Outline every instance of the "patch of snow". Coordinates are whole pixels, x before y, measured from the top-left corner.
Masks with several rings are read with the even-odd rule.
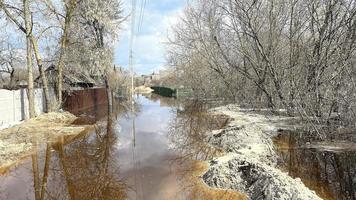
[[[271,138],[278,129],[286,127],[284,121],[289,118],[284,117],[259,115],[246,112],[235,105],[230,105],[211,109],[210,111],[216,114],[225,114],[233,119],[225,129],[212,131],[206,139],[207,143],[223,149],[227,154],[222,157],[216,158],[210,161],[210,167],[206,174],[203,175],[203,179],[208,186],[223,189],[232,189],[244,192],[252,199],[280,199],[285,200],[289,199],[312,200],[317,200],[321,199],[315,192],[310,190],[302,183],[300,179],[294,179],[287,174],[276,168],[277,158],[273,143]]]

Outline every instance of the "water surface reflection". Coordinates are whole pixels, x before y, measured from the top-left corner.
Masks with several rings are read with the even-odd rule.
[[[81,117],[74,123],[79,124],[95,123],[94,129],[74,137],[61,137],[57,142],[38,147],[39,151],[19,166],[11,170],[7,175],[0,177],[0,199],[22,200],[27,199],[35,200],[52,199],[90,200],[95,199],[141,199],[145,200],[196,199],[245,199],[243,195],[230,191],[208,189],[199,177],[205,172],[207,165],[203,161],[224,153],[219,149],[208,145],[204,142],[207,131],[224,127],[230,120],[225,116],[212,116],[207,113],[207,109],[217,104],[195,101],[183,102],[170,98],[164,98],[154,95],[136,97],[135,113],[130,113],[130,102],[116,102],[113,107],[113,114],[108,115],[108,105],[97,105],[89,109],[80,109],[76,107],[75,114]]]
[[[177,171],[181,188],[185,195],[185,199],[208,200],[212,200],[217,199],[221,200],[228,199],[247,199],[246,196],[235,191],[227,190],[221,190],[209,188],[203,182],[200,177],[207,171],[208,166],[206,161],[220,155],[224,154],[224,152],[216,147],[211,146],[206,142],[207,135],[210,131],[223,128],[227,125],[230,119],[226,116],[222,115],[212,115],[206,111],[212,105],[208,105],[200,101],[191,101],[184,104],[181,109],[177,111],[176,117],[170,127],[170,137],[174,145],[174,149],[179,153],[175,161],[179,167]]]
[[[125,199],[127,188],[126,184],[121,180],[117,158],[113,156],[114,148],[117,138],[113,131],[116,124],[108,119],[108,123],[102,127],[98,127],[94,134],[84,134],[74,139],[63,138],[59,141],[55,143],[50,143],[42,150],[32,156],[32,159],[27,161],[19,167],[14,169],[6,176],[0,177],[1,186],[0,199],[11,199],[15,200],[20,199],[106,199]]]
[[[316,191],[319,196],[325,199],[356,200],[356,153],[353,149],[338,151],[333,151],[317,148],[305,148],[304,145],[312,141],[311,137],[307,137],[305,133],[301,132],[300,133],[292,132],[284,132],[275,138],[275,144],[278,150],[280,157],[280,164],[283,169],[287,170],[290,175],[294,177],[299,177],[304,182],[306,186]]]

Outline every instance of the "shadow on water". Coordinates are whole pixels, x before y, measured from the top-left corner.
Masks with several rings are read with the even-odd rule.
[[[317,194],[324,199],[329,200],[329,199],[352,200],[356,200],[356,153],[355,149],[344,148],[345,146],[338,149],[332,148],[332,145],[336,142],[328,143],[321,143],[324,145],[311,145],[315,142],[312,137],[308,137],[306,133],[287,132],[283,132],[274,139],[274,142],[280,156],[279,162],[281,167],[289,173],[293,177],[301,178],[305,185],[311,189],[316,191]],[[338,137],[343,137],[339,135]]]

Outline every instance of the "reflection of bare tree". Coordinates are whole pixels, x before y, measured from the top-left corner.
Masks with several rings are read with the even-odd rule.
[[[221,190],[216,190],[206,187],[206,186],[199,177],[207,170],[207,166],[202,161],[208,160],[215,156],[222,154],[222,150],[216,148],[206,143],[207,134],[211,131],[216,129],[220,129],[226,125],[229,119],[225,116],[217,115],[212,115],[206,111],[207,107],[204,103],[197,101],[193,101],[183,106],[183,110],[177,111],[176,117],[170,126],[170,137],[175,145],[176,150],[180,156],[175,160],[178,164],[178,173],[181,185],[185,199],[245,199],[244,195],[238,194],[237,192]]]
[[[61,141],[59,141],[56,147],[59,157],[59,158],[62,168],[66,182],[67,186],[68,192],[69,195],[71,200],[75,200],[75,185],[73,184],[71,179],[70,174],[66,161],[63,145],[64,145],[64,140],[62,136]]]
[[[221,153],[221,150],[218,149],[209,145],[205,142],[206,134],[210,131],[216,129],[222,128],[228,122],[228,118],[223,116],[216,116],[208,114],[204,105],[204,104],[198,101],[194,101],[184,106],[184,111],[177,111],[176,120],[170,125],[170,136],[174,142],[176,148],[184,158],[191,159],[200,160],[198,159],[206,160]]]
[[[47,185],[49,169],[51,157],[51,152],[52,148],[51,147],[51,143],[47,143],[46,148],[45,160],[43,176],[42,180],[41,193],[40,195],[41,199],[42,200],[44,200],[45,190]]]
[[[32,161],[32,166],[33,178],[34,186],[35,198],[36,200],[40,200],[40,193],[39,178],[39,174],[38,157],[38,145],[37,138],[34,136],[32,140],[34,148],[34,152],[31,157]]]
[[[292,177],[300,177],[305,184],[310,188],[316,191],[318,195],[325,199],[335,199],[356,200],[356,152],[348,151],[350,152],[333,152],[310,149],[299,148],[300,144],[305,144],[308,139],[305,136],[294,133],[283,133],[276,138],[276,143],[279,150],[282,165],[289,173]]]
[[[117,141],[117,139],[112,118],[109,118],[105,126],[99,126],[96,130],[96,134],[88,134],[70,143],[64,138],[52,145],[47,143],[46,151],[44,161],[42,183],[40,183],[39,175],[37,158],[33,157],[33,170],[35,179],[35,193],[36,199],[67,199],[76,200],[97,199],[99,200],[126,199],[126,185],[120,180],[117,163],[113,154],[114,147]],[[53,147],[55,153],[50,153]]]

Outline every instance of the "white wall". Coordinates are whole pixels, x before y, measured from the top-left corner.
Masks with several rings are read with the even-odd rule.
[[[0,89],[0,129],[6,127],[10,126],[12,124],[18,123],[23,120],[28,119],[28,107],[27,90],[25,89],[16,90],[12,91]],[[42,89],[35,89],[35,104],[36,114],[40,114],[43,113],[44,107],[44,102],[42,93]]]

